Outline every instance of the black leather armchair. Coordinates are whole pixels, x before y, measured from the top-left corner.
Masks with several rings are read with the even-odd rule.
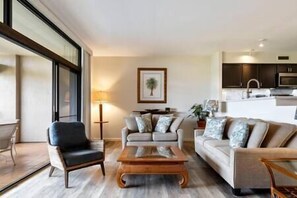
[[[102,165],[101,166],[102,174],[105,175],[104,164],[105,154],[104,156],[105,149],[104,144],[104,140],[92,141],[88,140],[85,134],[85,128],[83,123],[79,122],[53,122],[48,130],[48,148],[51,166],[49,176],[51,176],[55,168],[57,168],[64,171],[65,179],[65,187],[68,188],[68,173],[71,171],[90,166],[98,164]]]

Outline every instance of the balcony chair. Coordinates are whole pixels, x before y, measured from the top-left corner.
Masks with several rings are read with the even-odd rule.
[[[85,134],[85,128],[83,123],[79,122],[53,122],[47,131],[48,141],[48,148],[50,160],[51,167],[49,177],[53,174],[54,169],[57,168],[64,171],[65,181],[65,188],[68,188],[68,173],[71,171],[90,166],[98,164],[102,165],[101,166],[102,174],[105,175],[104,164],[105,155],[105,151],[104,140],[92,141],[88,140]]]
[[[14,136],[18,128],[18,126],[19,120],[14,121],[16,122],[4,123],[0,124],[0,153],[8,151],[10,151],[11,157],[14,165],[16,165],[14,157],[12,151],[14,147],[15,150],[14,143],[15,145],[15,140],[13,140],[13,136]]]

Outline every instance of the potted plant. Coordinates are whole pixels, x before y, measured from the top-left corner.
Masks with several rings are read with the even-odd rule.
[[[206,124],[206,117],[208,117],[209,112],[205,111],[203,111],[203,107],[202,104],[194,104],[190,109],[189,111],[192,113],[187,117],[196,117],[198,119],[197,122],[198,128],[204,128]]]

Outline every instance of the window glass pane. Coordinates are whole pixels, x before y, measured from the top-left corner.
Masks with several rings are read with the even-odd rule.
[[[0,0],[0,22],[3,22],[3,0]]]
[[[12,27],[19,32],[38,43],[66,59],[76,65],[78,65],[78,58],[79,54],[78,49],[74,47],[74,46],[55,31],[49,26],[31,12],[16,0],[13,0],[13,16]]]
[[[59,120],[62,121],[66,122],[77,121],[77,75],[74,73],[61,67],[59,67]]]

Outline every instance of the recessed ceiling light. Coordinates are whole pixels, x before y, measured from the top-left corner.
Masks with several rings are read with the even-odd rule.
[[[260,41],[259,46],[259,47],[263,48],[264,46],[264,42],[268,40],[266,39],[262,38],[264,39],[259,39],[259,43]]]

